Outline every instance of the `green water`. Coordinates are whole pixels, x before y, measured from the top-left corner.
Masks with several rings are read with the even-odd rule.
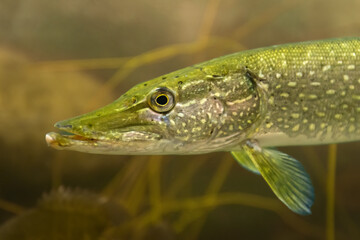
[[[240,50],[288,42],[347,36],[360,36],[360,23],[357,17],[360,4],[358,0],[270,1],[231,0],[167,1],[125,1],[107,0],[99,2],[92,1],[0,0],[0,240],[25,239],[161,239],[327,239],[360,239],[360,233],[360,179],[359,142],[337,145],[335,195],[334,218],[333,222],[326,207],[331,198],[327,187],[333,179],[328,177],[329,146],[290,147],[280,149],[302,162],[312,178],[316,196],[311,216],[303,217],[294,214],[279,202],[262,179],[238,166],[228,153],[218,153],[195,156],[105,156],[53,150],[47,147],[44,138],[46,132],[54,131],[53,122],[89,111],[112,101],[135,84],[182,67]]]

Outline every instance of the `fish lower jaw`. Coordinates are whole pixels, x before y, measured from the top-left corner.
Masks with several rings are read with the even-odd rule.
[[[48,146],[52,147],[56,149],[62,149],[69,146],[76,144],[96,144],[97,140],[98,139],[89,138],[79,135],[73,134],[75,135],[63,135],[55,132],[51,132],[46,134],[45,139],[48,145]]]

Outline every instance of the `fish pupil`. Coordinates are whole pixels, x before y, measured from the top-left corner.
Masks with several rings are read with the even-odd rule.
[[[168,102],[168,97],[165,95],[161,95],[156,98],[156,103],[162,106],[166,105]]]

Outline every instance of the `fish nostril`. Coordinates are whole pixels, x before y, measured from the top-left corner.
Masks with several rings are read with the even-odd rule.
[[[61,122],[57,123],[54,125],[56,128],[72,128],[74,127],[70,124],[66,124],[66,125],[61,124]]]

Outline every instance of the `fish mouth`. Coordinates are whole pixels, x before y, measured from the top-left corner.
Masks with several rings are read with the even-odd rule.
[[[92,138],[77,134],[67,131],[63,131],[59,133],[57,132],[51,132],[46,134],[45,139],[48,145],[48,146],[52,147],[56,149],[60,149],[76,145],[92,145],[96,146],[96,143],[100,141],[99,139]]]
[[[51,132],[46,134],[45,139],[48,145],[49,146],[59,150],[66,149],[64,148],[77,150],[78,149],[96,149],[104,148],[102,149],[116,148],[116,147],[120,149],[126,146],[137,145],[143,143],[149,143],[154,140],[158,141],[162,139],[161,135],[150,130],[150,125],[144,126],[142,125],[123,128],[117,131],[106,134],[102,133],[92,133],[90,137],[86,135],[90,134],[86,132],[82,133],[77,132],[73,129],[71,125],[67,126],[55,124],[55,125],[61,132]]]

